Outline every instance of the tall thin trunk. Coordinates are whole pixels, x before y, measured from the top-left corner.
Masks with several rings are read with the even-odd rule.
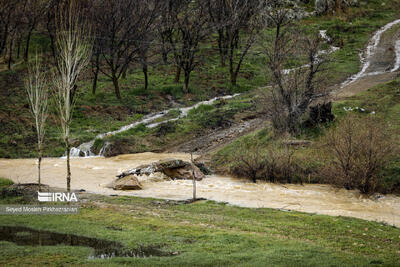
[[[39,152],[38,159],[38,183],[39,191],[41,191],[41,165],[42,157],[41,152]]]
[[[26,42],[26,46],[25,50],[24,57],[25,62],[28,62],[29,52],[30,42],[31,36],[33,29],[34,28],[31,28],[28,33],[27,39]]]
[[[232,86],[236,86],[237,82],[237,73],[234,71],[230,71],[231,83]]]
[[[148,88],[148,68],[146,62],[144,65],[143,63],[143,68],[142,68],[143,70],[145,81],[144,87],[146,91]]]
[[[66,137],[66,142],[67,158],[67,191],[70,192],[71,173],[70,164],[70,152],[71,148],[70,146],[69,139],[70,138]]]
[[[197,200],[196,199],[196,181],[194,165],[193,157],[193,153],[191,153],[191,162],[192,168],[193,184],[193,201]]]
[[[92,94],[94,95],[96,94],[97,84],[99,70],[96,68],[94,75],[92,87]]]
[[[179,66],[177,66],[176,73],[175,77],[174,82],[177,83],[180,81],[181,71],[181,67]]]
[[[21,42],[23,41],[18,41],[17,48],[17,56],[18,60],[20,58],[20,54]]]
[[[189,93],[189,86],[190,76],[190,72],[186,71],[185,70],[184,83],[184,90],[182,90],[186,93]]]
[[[162,57],[164,65],[167,65],[168,63],[168,53],[164,51],[164,48],[162,52]]]
[[[218,46],[220,55],[221,65],[223,67],[227,66],[226,65],[226,51],[223,46],[223,32],[224,31],[220,30],[218,32]]]
[[[11,65],[13,53],[13,44],[14,38],[11,38],[10,42],[9,51],[8,66],[9,71],[11,69]]]
[[[112,81],[114,86],[115,92],[117,99],[119,99],[120,101],[121,98],[119,84],[118,78],[114,75],[113,76]]]

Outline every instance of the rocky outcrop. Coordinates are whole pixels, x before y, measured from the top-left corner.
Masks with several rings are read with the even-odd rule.
[[[332,112],[332,102],[329,102],[325,103],[320,103],[316,105],[310,107],[309,112],[309,118],[304,122],[304,126],[310,128],[314,127],[319,124],[327,123],[328,122],[332,122],[335,118],[335,117]]]
[[[107,188],[111,188],[115,190],[140,190],[142,189],[142,185],[140,183],[138,179],[135,175],[129,175],[117,179],[106,186]]]
[[[168,160],[163,160],[146,165],[142,165],[124,172],[116,177],[121,178],[132,175],[149,175],[156,172],[160,172],[164,174],[173,179],[193,179],[193,173],[196,180],[202,180],[205,176],[201,170],[196,166],[188,162],[182,160],[176,159],[166,159]]]
[[[320,15],[328,13],[334,11],[335,7],[335,0],[315,0],[315,13],[318,15]],[[342,0],[341,7],[344,8],[351,6],[356,6],[358,5],[358,1],[356,0]]]

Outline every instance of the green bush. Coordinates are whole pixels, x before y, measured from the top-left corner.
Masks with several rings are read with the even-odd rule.
[[[11,180],[6,178],[1,178],[0,176],[0,187],[3,187],[8,186],[13,184],[15,183]]]

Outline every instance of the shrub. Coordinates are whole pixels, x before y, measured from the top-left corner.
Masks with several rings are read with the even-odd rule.
[[[243,138],[239,143],[231,162],[230,169],[230,173],[237,176],[249,178],[254,182],[260,179],[272,182],[283,182],[290,183],[295,181],[296,178],[302,181],[306,171],[302,169],[295,154],[295,150],[279,142],[266,144],[262,143],[259,139]]]
[[[329,129],[323,139],[323,142],[327,165],[323,169],[323,174],[326,178],[328,183],[349,189],[358,189],[363,193],[369,193],[374,192],[383,186],[384,180],[382,172],[394,158],[398,149],[398,140],[388,126],[384,121],[374,116],[370,116],[362,118],[354,114],[350,114],[333,128]]]
[[[1,178],[0,176],[0,187],[3,187],[8,186],[14,184],[12,180],[11,182],[11,180],[6,178]]]

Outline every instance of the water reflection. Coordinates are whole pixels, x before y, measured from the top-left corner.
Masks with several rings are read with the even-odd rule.
[[[140,247],[135,249],[129,249],[118,242],[94,238],[70,234],[66,234],[34,229],[26,227],[14,226],[0,226],[0,241],[6,241],[15,243],[16,245],[25,246],[54,246],[58,245],[71,246],[80,246],[93,248],[94,252],[88,258],[99,258],[124,257],[140,257],[163,256],[172,256],[172,253],[162,251],[159,246]]]

